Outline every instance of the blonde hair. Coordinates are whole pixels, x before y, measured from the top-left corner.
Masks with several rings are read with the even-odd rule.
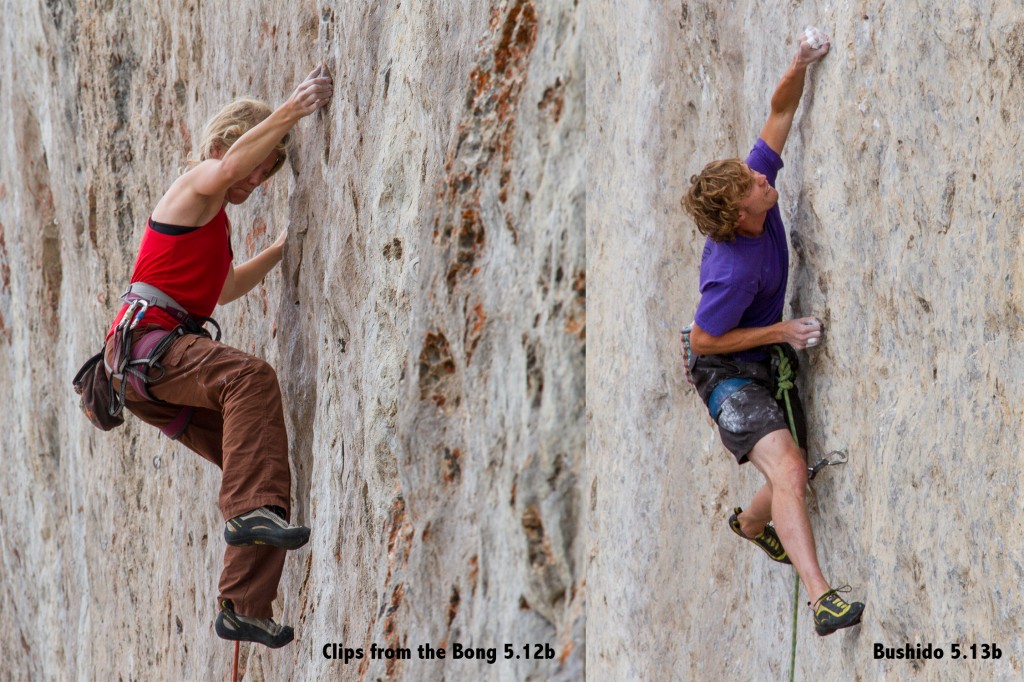
[[[200,162],[214,157],[219,148],[226,151],[243,135],[265,119],[273,112],[272,108],[264,102],[249,98],[239,98],[226,105],[206,124],[199,149],[199,159],[189,159],[188,167],[193,166]],[[278,155],[278,160],[270,171],[270,175],[276,173],[283,165],[287,157],[287,149],[291,135],[287,133],[274,148]]]
[[[741,201],[746,197],[753,185],[753,179],[746,164],[737,158],[714,161],[706,165],[699,175],[690,176],[691,186],[682,199],[683,208],[691,215],[699,231],[714,241],[721,242],[729,242],[734,240],[738,225]]]

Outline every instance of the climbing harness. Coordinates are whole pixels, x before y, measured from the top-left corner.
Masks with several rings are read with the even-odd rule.
[[[707,401],[709,414],[713,420],[717,421],[724,403],[729,397],[752,381],[752,379],[744,377],[732,377],[719,382],[712,391]],[[690,344],[690,336],[693,326],[693,322],[682,329],[681,334],[682,351],[687,380],[691,384],[696,384],[691,373],[696,363],[696,356],[692,351]]]
[[[219,341],[221,337],[221,329],[218,323],[211,317],[198,316],[190,313],[172,298],[154,286],[141,282],[131,283],[120,299],[130,305],[137,302],[142,303],[149,307],[155,307],[167,314],[184,327],[186,332],[211,337],[202,326],[207,323],[211,324],[216,330],[214,340]],[[137,318],[141,320],[141,315]]]
[[[126,390],[129,382],[138,395],[153,402],[164,403],[149,392],[147,385],[164,377],[165,370],[160,360],[175,341],[186,334],[196,334],[212,338],[202,325],[209,321],[216,329],[216,341],[221,339],[221,328],[212,318],[191,315],[171,298],[155,287],[140,282],[131,284],[121,299],[129,305],[114,331],[113,366],[106,365],[110,376],[110,416],[118,416],[124,407]],[[173,330],[158,328],[147,332],[133,342],[134,332],[150,307],[158,308],[179,322]],[[194,412],[193,407],[183,407],[169,423],[160,429],[168,438],[175,439],[185,430]],[[119,382],[119,390],[114,390],[114,379]]]

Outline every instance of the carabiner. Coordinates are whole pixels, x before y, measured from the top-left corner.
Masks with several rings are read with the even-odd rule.
[[[808,467],[808,480],[813,480],[819,471],[823,469],[827,466],[842,464],[848,462],[848,457],[846,451],[837,450],[830,452],[824,456],[816,463],[812,466]]]

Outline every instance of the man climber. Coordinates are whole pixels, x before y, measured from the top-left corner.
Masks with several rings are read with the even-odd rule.
[[[288,229],[283,230],[273,244],[245,263],[234,266],[227,204],[240,205],[285,163],[289,132],[298,121],[325,106],[333,93],[333,80],[320,68],[314,70],[276,111],[256,100],[239,99],[226,106],[206,126],[196,164],[175,180],[155,206],[145,228],[125,302],[108,333],[105,348],[106,368],[122,406],[222,469],[219,504],[225,523],[226,552],[220,582],[215,630],[221,638],[256,642],[276,648],[293,641],[293,628],[273,622],[272,609],[287,552],[307,543],[311,529],[289,524],[291,490],[287,435],[278,377],[267,362],[212,339],[202,326],[216,305],[231,302],[253,289],[281,259]]]
[[[722,442],[741,464],[750,461],[764,476],[767,482],[758,490],[745,511],[737,507],[728,522],[733,532],[757,544],[775,561],[793,564],[810,599],[817,634],[825,635],[860,622],[864,603],[847,603],[836,593],[850,588],[832,589],[821,573],[804,497],[808,478],[806,455],[789,430],[787,414],[791,410],[800,446],[806,444],[804,413],[795,386],[790,389],[790,410],[776,396],[776,379],[773,364],[796,366],[795,350],[819,343],[823,330],[821,321],[812,317],[782,321],[790,257],[774,182],[783,163],[780,157],[802,95],[807,66],[825,57],[831,44],[826,39],[815,48],[804,34],[795,57],[773,92],[769,117],[747,160],[729,159],[710,162],[692,181],[682,203],[706,239],[700,271],[700,299],[689,336],[689,369],[694,384],[718,426]]]

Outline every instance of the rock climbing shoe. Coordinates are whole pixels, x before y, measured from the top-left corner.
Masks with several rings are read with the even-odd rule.
[[[286,549],[295,549],[307,544],[311,530],[307,527],[290,525],[284,518],[285,512],[278,507],[264,506],[228,520],[225,526],[224,536],[227,544],[234,546],[265,545]]]
[[[222,600],[221,605],[222,609],[215,620],[215,629],[218,636],[225,640],[257,642],[271,648],[279,648],[291,642],[294,638],[294,632],[292,627],[279,625],[270,619],[259,619],[246,616],[236,613],[231,600]]]
[[[784,548],[775,531],[771,525],[766,525],[763,531],[757,536],[753,538],[749,538],[742,532],[740,523],[738,518],[742,511],[741,507],[736,507],[729,519],[729,526],[738,536],[752,542],[763,550],[774,561],[787,564],[791,563]]]
[[[838,596],[840,592],[844,593],[852,590],[848,585],[841,588],[829,590],[819,597],[812,607],[809,601],[808,604],[814,611],[815,632],[820,636],[826,636],[840,629],[852,626],[860,623],[865,604],[858,602],[848,603]]]

